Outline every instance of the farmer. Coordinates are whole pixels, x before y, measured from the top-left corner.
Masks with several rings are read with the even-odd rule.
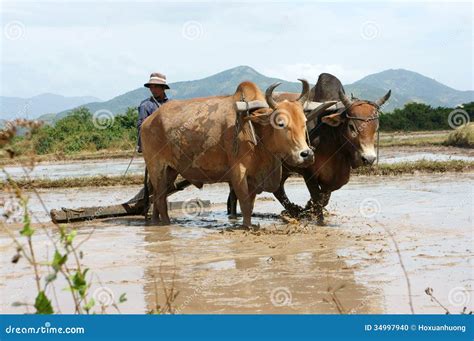
[[[140,132],[143,121],[163,104],[169,100],[164,91],[171,88],[167,84],[165,75],[157,72],[151,74],[148,82],[143,85],[151,90],[151,96],[141,102],[138,108],[138,114],[137,129],[138,135],[136,151],[141,154],[142,150]],[[127,203],[136,203],[143,200],[144,208],[143,213],[146,215],[149,205],[149,196],[148,173],[147,169],[145,167],[144,187]]]
[[[137,150],[140,154],[142,152],[141,148],[141,144],[140,131],[143,121],[155,111],[164,103],[168,101],[165,91],[166,89],[170,89],[166,82],[166,75],[156,72],[151,74],[149,82],[144,84],[144,86],[150,89],[151,96],[141,102],[138,108],[138,123],[137,121],[138,139]]]

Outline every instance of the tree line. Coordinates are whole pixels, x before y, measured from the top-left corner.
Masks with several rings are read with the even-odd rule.
[[[86,107],[81,107],[74,110],[67,116],[58,120],[53,124],[44,124],[39,128],[32,132],[31,136],[16,136],[11,147],[16,155],[20,155],[25,153],[26,149],[32,149],[38,155],[56,153],[72,154],[77,152],[86,151],[92,152],[100,150],[130,150],[135,147],[137,138],[137,130],[136,125],[138,117],[138,113],[136,108],[130,108],[123,114],[114,116],[110,114],[95,117]]]
[[[412,131],[435,130],[445,130],[452,129],[452,126],[459,126],[459,122],[465,121],[474,122],[474,102],[470,102],[458,108],[452,108],[438,107],[434,108],[429,105],[418,103],[408,103],[403,108],[397,109],[389,113],[382,113],[380,119],[380,131]],[[452,111],[457,110],[456,113]]]

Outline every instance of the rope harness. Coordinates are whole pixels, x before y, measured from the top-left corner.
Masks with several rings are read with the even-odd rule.
[[[246,105],[246,110],[242,112],[238,111],[237,110],[233,139],[233,155],[237,155],[239,148],[238,139],[238,135],[243,125],[242,124],[242,114],[245,118],[246,117],[250,116],[250,111],[249,104],[245,99],[245,97],[243,93],[241,93],[241,102],[244,102]],[[249,126],[252,142],[256,147],[257,144],[257,140],[255,132],[252,121],[248,120]]]
[[[346,118],[359,121],[370,122],[370,121],[379,120],[380,116],[379,115],[379,111],[380,107],[375,102],[364,100],[356,100],[355,102],[351,104],[351,106],[342,112],[346,112],[351,109],[352,107],[364,104],[368,104],[372,106],[376,109],[374,115],[370,117],[366,118],[363,118],[355,116],[350,116],[346,113]]]

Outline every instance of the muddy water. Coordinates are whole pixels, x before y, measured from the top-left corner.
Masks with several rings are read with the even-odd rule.
[[[380,153],[380,158],[379,163],[383,163],[412,162],[420,160],[437,161],[462,160],[465,161],[474,161],[474,150],[472,149],[452,147],[438,146],[427,146],[425,147],[389,147],[381,148]]]
[[[164,305],[164,287],[173,287],[180,292],[173,306],[181,313],[338,313],[330,293],[334,288],[345,313],[409,313],[407,286],[393,242],[387,235],[387,229],[393,233],[410,280],[414,308],[416,313],[444,313],[424,292],[426,287],[432,287],[437,298],[454,313],[462,309],[461,305],[468,305],[472,310],[473,284],[473,174],[452,175],[382,178],[354,177],[350,184],[334,194],[330,204],[326,227],[315,226],[311,221],[302,221],[298,224],[284,222],[277,216],[282,207],[268,194],[259,195],[256,205],[254,222],[260,225],[260,231],[256,232],[229,229],[238,226],[238,221],[229,221],[225,214],[226,185],[210,185],[201,190],[190,188],[172,196],[171,201],[198,198],[211,200],[212,208],[199,212],[171,211],[173,226],[161,227],[147,225],[141,217],[111,218],[99,222],[74,224],[79,230],[78,242],[93,233],[81,248],[85,255],[83,261],[94,274],[92,291],[98,296],[110,291],[116,299],[125,292],[129,300],[120,306],[122,312],[143,313],[153,308],[155,302]],[[1,312],[22,313],[26,307],[11,307],[13,301],[33,301],[34,282],[30,270],[23,261],[15,265],[9,263],[15,249],[5,234],[0,234],[1,266]],[[41,194],[48,209],[75,203],[101,204],[129,198],[138,188],[133,186],[116,188],[43,191]],[[304,204],[308,196],[302,180],[295,178],[288,182],[287,192],[294,201]],[[72,308],[63,289],[65,283],[57,282],[56,291],[62,312],[70,312]],[[37,244],[38,257],[44,257],[51,249],[47,250],[48,238],[40,233]],[[38,200],[32,197],[31,202],[36,220],[44,220]],[[18,225],[10,224],[11,229],[18,229]],[[46,231],[54,233],[49,224]]]
[[[124,174],[130,162],[130,159],[111,159],[107,160],[72,161],[62,162],[53,162],[41,163],[35,166],[34,170],[29,171],[20,166],[6,166],[5,169],[11,177],[16,179],[28,176],[33,179],[39,179],[43,178],[52,179],[99,176],[99,175],[118,176]],[[143,174],[144,170],[144,162],[143,158],[138,158],[133,160],[126,174]],[[5,174],[1,173],[0,178],[4,180]]]
[[[103,175],[112,176],[119,176],[124,174],[130,162],[130,159],[111,159],[107,160],[101,160],[77,161],[42,163],[36,166],[35,169],[27,174],[34,179],[42,178],[57,179],[71,177],[86,177]],[[474,150],[472,149],[438,146],[426,147],[389,147],[381,148],[379,163],[411,162],[420,160],[439,161],[457,160],[474,161]],[[133,160],[126,174],[143,174],[144,170],[144,161],[142,157],[138,157]],[[22,167],[16,166],[9,166],[4,168],[13,178],[18,179],[26,176],[25,171]],[[1,172],[0,179],[6,178]]]

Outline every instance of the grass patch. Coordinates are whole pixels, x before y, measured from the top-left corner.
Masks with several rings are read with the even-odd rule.
[[[446,139],[443,144],[448,146],[452,146],[470,148],[474,148],[474,123],[469,123],[469,124],[462,126],[458,128],[454,131],[450,133]]]
[[[353,175],[397,175],[421,173],[434,173],[457,172],[470,172],[474,171],[474,162],[470,161],[457,160],[441,161],[420,160],[415,162],[406,162],[391,164],[379,164],[378,166],[368,167],[362,167],[351,171]]]
[[[380,134],[380,147],[403,146],[418,146],[422,147],[427,146],[439,146],[443,144],[449,134],[450,131],[423,131],[414,133],[412,132],[396,132],[392,133],[382,132]]]
[[[383,139],[381,136],[380,143],[380,147],[407,146],[412,146],[416,147],[417,146],[421,147],[432,146],[439,146],[444,144],[446,136],[440,135],[441,136],[418,137],[414,137],[409,139],[405,139],[389,138]]]
[[[15,183],[22,189],[40,188],[60,188],[83,187],[101,187],[114,186],[137,185],[143,184],[144,179],[143,175],[129,175],[125,176],[112,176],[114,177],[106,176],[83,177],[75,178],[53,179],[34,179],[30,181],[23,179],[15,179]]]

